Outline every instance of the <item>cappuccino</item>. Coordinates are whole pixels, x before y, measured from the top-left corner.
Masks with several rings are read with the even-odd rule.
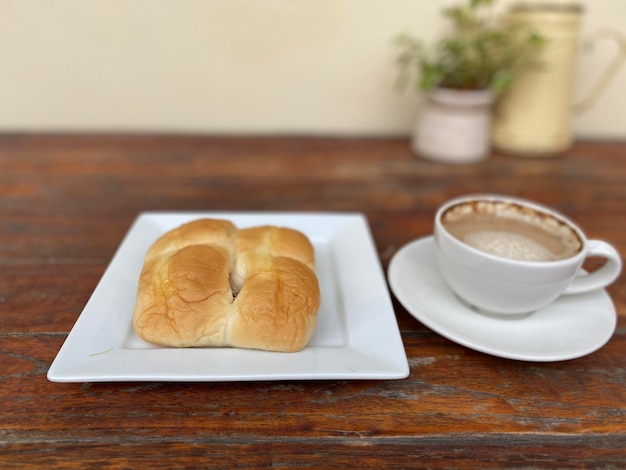
[[[587,293],[601,289],[615,281],[621,272],[622,262],[620,254],[613,246],[601,240],[588,240],[575,223],[549,208],[518,198],[488,194],[468,196],[449,201],[437,209],[434,222],[434,252],[438,268],[446,284],[458,297],[478,311],[501,315],[513,315],[526,314],[548,306],[562,295]],[[607,262],[590,273],[584,273],[583,264],[590,257],[603,258]]]
[[[569,225],[551,215],[512,202],[484,200],[461,203],[450,208],[444,213],[441,220],[443,225],[449,233],[462,242],[477,249],[492,255],[521,261],[540,262],[554,261],[569,258],[580,252],[582,243],[577,234]]]

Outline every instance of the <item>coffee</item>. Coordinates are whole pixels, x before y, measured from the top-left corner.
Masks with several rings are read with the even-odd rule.
[[[538,262],[553,261],[572,257],[581,250],[582,244],[576,232],[566,223],[548,214],[510,202],[498,201],[472,201],[456,205],[447,210],[442,217],[442,224],[451,235],[470,246],[487,253],[501,257],[523,261]]]
[[[576,224],[549,208],[518,198],[495,195],[471,195],[449,201],[437,209],[434,220],[434,253],[438,269],[445,283],[456,296],[479,311],[500,315],[512,315],[527,314],[549,305],[562,295],[587,293],[601,289],[615,281],[621,272],[622,262],[620,254],[613,246],[601,240],[587,240]],[[581,276],[583,263],[591,257],[603,258],[607,262],[591,272]]]

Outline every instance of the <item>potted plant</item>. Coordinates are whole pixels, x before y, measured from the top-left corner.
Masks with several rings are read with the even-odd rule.
[[[493,12],[494,0],[469,0],[459,5],[446,8],[441,12],[448,23],[445,33],[429,48],[420,40],[404,33],[395,39],[398,49],[397,64],[399,69],[398,84],[402,89],[412,81],[428,94],[424,112],[415,130],[412,141],[412,147],[420,156],[447,162],[473,162],[484,158],[488,155],[492,105],[497,96],[511,83],[518,69],[528,65],[545,40],[540,35],[523,25],[512,25],[500,20]]]

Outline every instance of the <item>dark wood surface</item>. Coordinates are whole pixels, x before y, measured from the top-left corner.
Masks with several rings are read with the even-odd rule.
[[[311,381],[212,383],[53,383],[46,380],[47,370],[135,217],[144,210],[297,211],[360,211],[367,215],[384,270],[394,253],[410,240],[430,234],[435,208],[451,197],[474,192],[497,192],[526,197],[555,207],[581,223],[589,237],[606,239],[626,255],[626,143],[581,142],[565,157],[536,160],[494,155],[484,162],[467,166],[445,166],[418,159],[410,151],[406,139],[218,138],[163,136],[72,136],[0,135],[0,468],[255,468],[269,466],[336,468],[626,468],[626,281],[623,276],[608,289],[619,315],[617,332],[605,347],[586,357],[557,363],[531,363],[491,357],[456,344],[427,329],[393,300],[411,371],[408,379],[388,381]]]

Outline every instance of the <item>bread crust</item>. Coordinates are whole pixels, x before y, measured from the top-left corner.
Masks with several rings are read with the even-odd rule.
[[[305,235],[293,229],[270,226],[262,226],[238,230],[231,221],[216,219],[200,219],[181,226],[164,234],[148,250],[139,279],[133,323],[136,332],[143,340],[159,345],[177,347],[235,347],[287,352],[298,351],[305,347],[314,332],[320,301],[319,285],[314,269],[314,253],[312,245]]]

